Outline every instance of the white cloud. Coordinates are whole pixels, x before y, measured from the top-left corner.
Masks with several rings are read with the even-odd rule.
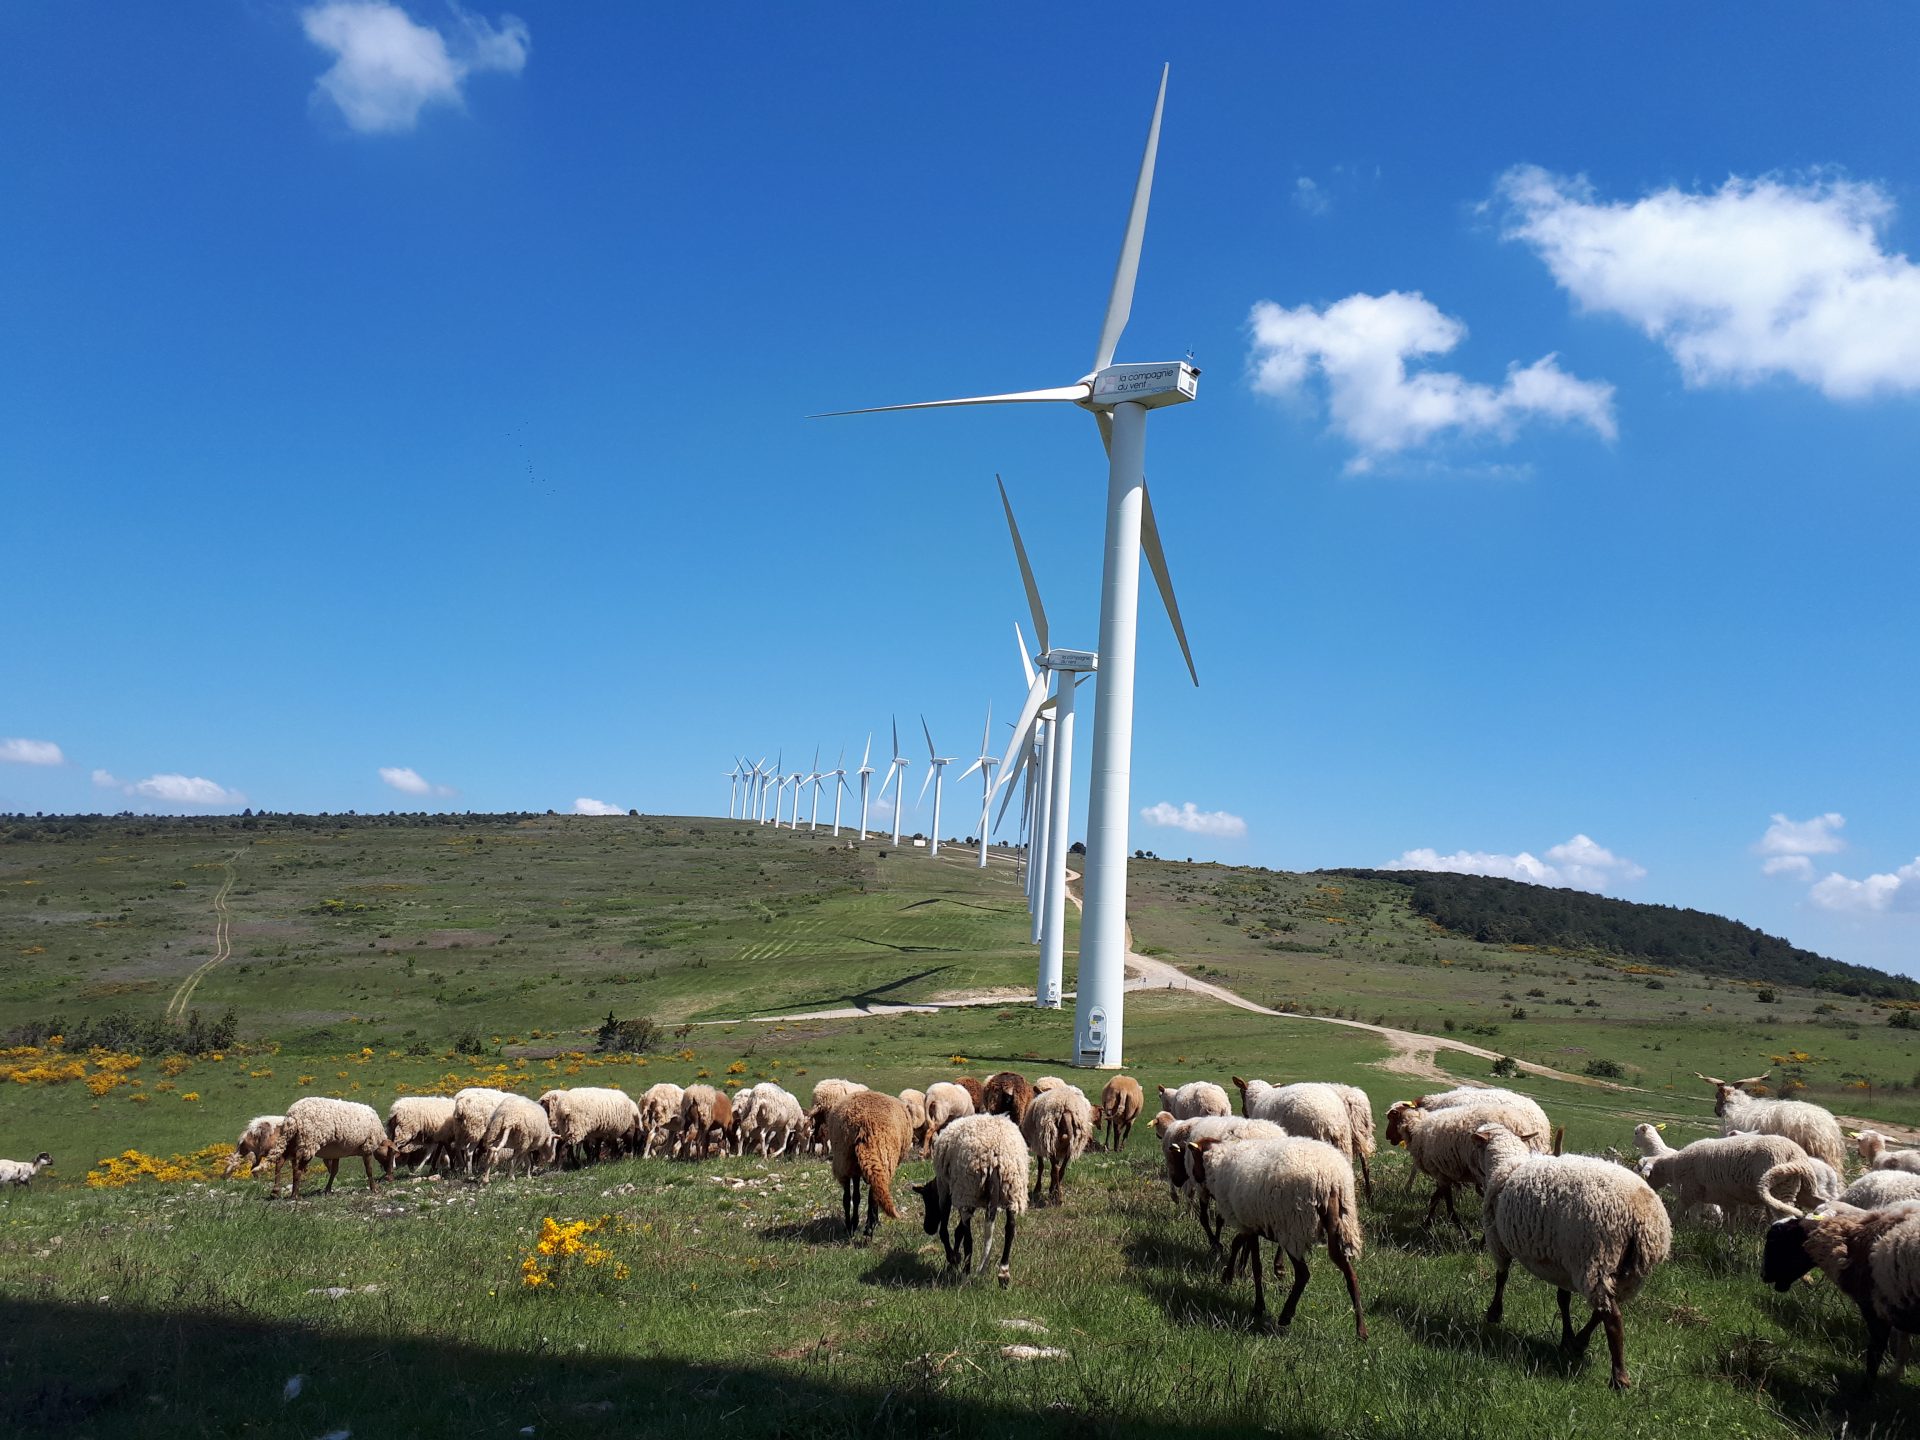
[[[1527,366],[1510,365],[1504,384],[1497,388],[1445,371],[1408,371],[1408,359],[1441,355],[1453,350],[1468,333],[1462,321],[1445,314],[1418,292],[1392,292],[1382,295],[1355,294],[1319,310],[1307,304],[1289,310],[1265,300],[1251,310],[1253,389],[1279,398],[1302,394],[1316,371],[1324,379],[1332,428],[1360,451],[1347,467],[1350,472],[1365,472],[1379,459],[1446,437],[1510,439],[1522,421],[1545,420],[1583,424],[1610,440],[1616,433],[1610,385],[1571,376],[1549,354]]]
[[[1782,875],[1798,880],[1810,880],[1815,870],[1809,856],[1836,853],[1845,848],[1845,842],[1837,833],[1845,824],[1845,816],[1836,812],[1830,812],[1797,822],[1782,813],[1771,814],[1769,827],[1753,848],[1756,853],[1765,857],[1761,869],[1768,876]]]
[[[64,763],[64,756],[59,745],[53,742],[23,738],[0,738],[0,762],[5,762],[41,766],[56,766]]]
[[[1200,811],[1192,801],[1177,807],[1164,801],[1140,810],[1141,818],[1150,825],[1173,828],[1195,834],[1226,838],[1240,838],[1247,834],[1247,824],[1243,818],[1225,811]]]
[[[120,787],[128,794],[160,802],[201,806],[244,805],[247,797],[241,792],[228,789],[207,778],[173,773],[159,773]]]
[[[572,813],[579,815],[602,816],[615,816],[627,814],[624,808],[591,798],[581,797],[574,802]]]
[[[124,784],[121,780],[105,770],[96,768],[91,773],[92,782],[96,787],[112,789],[123,788]]]
[[[531,37],[524,21],[504,14],[497,27],[452,3],[452,25],[447,33],[413,20],[402,8],[385,0],[330,0],[302,11],[302,26],[310,41],[335,56],[332,66],[316,81],[315,96],[336,106],[351,128],[364,134],[412,131],[422,108],[430,104],[463,105],[463,84],[471,74],[492,71],[516,74],[525,66]]]
[[[1892,198],[1877,185],[1834,179],[1729,178],[1716,192],[1696,193],[1669,187],[1630,203],[1598,201],[1588,181],[1522,165],[1500,179],[1496,192],[1508,207],[1508,236],[1531,245],[1579,307],[1620,316],[1668,348],[1688,385],[1748,384],[1780,376],[1800,381],[1835,399],[1920,389],[1920,270],[1906,256],[1883,249],[1880,236],[1895,214]]]
[[[1810,880],[1814,872],[1812,861],[1804,854],[1774,855],[1763,862],[1762,869],[1764,875],[1785,875],[1795,879]]]
[[[1382,869],[1411,870],[1485,875],[1556,887],[1600,892],[1618,884],[1639,880],[1647,874],[1644,867],[1603,847],[1585,834],[1577,834],[1569,840],[1548,849],[1544,860],[1525,851],[1514,854],[1462,851],[1443,856],[1431,848],[1410,849]]]
[[[431,783],[410,767],[379,767],[379,775],[382,781],[390,787],[407,794],[419,796],[433,795],[447,798],[458,793],[453,787]]]
[[[1318,217],[1326,214],[1332,209],[1332,202],[1326,191],[1309,177],[1298,177],[1295,182],[1292,200],[1297,207],[1309,215]]]
[[[1809,897],[1814,903],[1829,910],[1859,914],[1877,914],[1892,911],[1920,911],[1920,856],[1913,861],[1891,873],[1872,874],[1861,880],[1852,879],[1837,872],[1831,873],[1810,888]]]

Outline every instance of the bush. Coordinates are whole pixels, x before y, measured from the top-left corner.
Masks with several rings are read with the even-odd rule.
[[[1518,1064],[1513,1058],[1506,1056],[1501,1056],[1493,1063],[1490,1074],[1497,1078],[1509,1078],[1519,1074]]]
[[[1666,988],[1663,980],[1657,977],[1648,979],[1645,983],[1645,988],[1652,990],[1663,990]]]
[[[1596,1058],[1588,1061],[1583,1068],[1583,1073],[1592,1077],[1608,1079],[1621,1079],[1625,1077],[1625,1068],[1618,1061],[1602,1058]]]
[[[596,1035],[596,1049],[602,1052],[639,1053],[655,1048],[661,1033],[659,1025],[649,1017],[638,1017],[620,1020],[611,1010]]]
[[[1756,1000],[1762,1004],[1772,1004],[1777,1003],[1778,999],[1777,991],[1771,987],[1762,987],[1757,991]]]
[[[1890,1027],[1906,1030],[1920,1028],[1920,1019],[1916,1019],[1916,1012],[1908,1009],[1895,1010],[1890,1016],[1888,1023]]]
[[[458,1054],[482,1054],[486,1048],[485,1037],[474,1027],[470,1025],[451,1040],[453,1048]]]
[[[93,1047],[143,1056],[174,1054],[197,1056],[233,1048],[237,1030],[237,1015],[230,1007],[218,1020],[209,1022],[198,1011],[190,1012],[184,1025],[178,1027],[160,1018],[138,1017],[116,1010],[93,1020],[84,1016],[71,1024],[61,1017],[17,1025],[0,1037],[0,1042],[8,1046],[43,1045],[51,1036],[60,1035],[68,1051],[82,1051]]]

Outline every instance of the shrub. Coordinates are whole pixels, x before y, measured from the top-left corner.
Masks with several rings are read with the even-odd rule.
[[[1624,1066],[1614,1060],[1602,1058],[1596,1058],[1588,1060],[1583,1068],[1583,1073],[1592,1077],[1610,1079],[1623,1079],[1626,1073]]]
[[[611,1010],[596,1035],[596,1049],[603,1052],[640,1053],[654,1048],[661,1036],[660,1026],[648,1016],[620,1020]]]
[[[1920,1019],[1916,1019],[1916,1012],[1908,1009],[1895,1010],[1890,1016],[1888,1023],[1891,1028],[1906,1029],[1910,1030],[1920,1028]]]
[[[1497,1078],[1509,1078],[1519,1074],[1519,1068],[1517,1062],[1509,1056],[1500,1056],[1493,1064],[1490,1071],[1491,1075]]]
[[[1756,998],[1759,1004],[1772,1004],[1777,1003],[1778,999],[1777,991],[1771,987],[1762,987],[1757,991]]]
[[[1645,988],[1652,990],[1663,990],[1666,988],[1663,981],[1657,977],[1648,979],[1645,983]]]

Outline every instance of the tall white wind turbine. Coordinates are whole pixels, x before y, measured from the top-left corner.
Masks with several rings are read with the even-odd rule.
[[[926,721],[922,715],[923,731],[928,743],[930,759],[930,770],[920,793],[920,799],[924,800],[928,784],[932,785],[934,799],[929,847],[929,856],[937,856],[939,852],[941,804],[944,768],[959,757],[938,757]]]
[[[864,751],[861,764],[857,771],[860,787],[860,820],[859,833],[862,844],[866,841],[868,833],[868,821],[870,778],[875,769],[870,764],[871,741],[872,737],[870,732]]]
[[[807,781],[813,788],[812,802],[810,812],[810,833],[817,833],[819,804],[823,777],[818,768],[819,750],[816,746],[816,754],[812,772]]]
[[[851,790],[845,779],[844,748],[836,763],[836,769],[825,774],[836,782],[833,787],[834,795],[834,814],[832,830],[832,837],[837,838],[841,829],[841,813],[843,797]]]
[[[734,819],[738,810],[744,762],[737,757],[733,769],[724,776],[730,780],[729,820]]]
[[[994,788],[993,770],[1000,762],[990,751],[992,708],[989,703],[980,754],[968,768],[956,778],[963,780],[977,770],[983,774],[983,789],[978,838],[978,868],[987,868],[991,801]]]
[[[873,408],[899,410],[1000,403],[1061,402],[1077,404],[1095,415],[1109,463],[1097,683],[1081,955],[1072,1064],[1115,1068],[1122,1058],[1130,774],[1140,554],[1143,547],[1196,685],[1197,679],[1146,489],[1144,470],[1145,425],[1148,411],[1195,399],[1199,371],[1187,361],[1114,365],[1113,358],[1130,313],[1142,248],[1165,99],[1167,72],[1164,68],[1091,371],[1069,386]]]
[[[884,799],[889,787],[894,789],[894,800],[892,842],[897,849],[899,844],[902,815],[904,808],[904,773],[910,762],[901,754],[898,743],[896,718],[893,724],[893,756],[888,775],[881,787],[880,798]]]

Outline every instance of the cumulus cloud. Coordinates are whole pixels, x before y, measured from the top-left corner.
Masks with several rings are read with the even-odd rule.
[[[1150,825],[1179,829],[1189,833],[1224,838],[1241,838],[1247,834],[1247,824],[1243,818],[1225,811],[1202,811],[1191,800],[1178,807],[1164,801],[1140,810],[1141,818]]]
[[[1250,315],[1252,386],[1257,392],[1284,398],[1303,394],[1316,374],[1324,381],[1331,428],[1359,451],[1347,468],[1355,474],[1371,468],[1377,460],[1448,437],[1509,440],[1523,422],[1543,420],[1584,425],[1609,440],[1616,435],[1611,384],[1580,379],[1561,369],[1551,353],[1527,366],[1510,365],[1504,383],[1497,387],[1438,370],[1409,371],[1408,361],[1449,353],[1466,337],[1466,326],[1416,292],[1392,292],[1382,295],[1356,294],[1317,310],[1309,304],[1287,309],[1267,300],[1256,303]]]
[[[1762,863],[1762,873],[1769,876],[1780,875],[1803,880],[1810,879],[1814,872],[1812,861],[1804,854],[1773,855]]]
[[[56,766],[64,763],[64,756],[59,745],[53,742],[23,738],[0,738],[0,762],[16,763],[39,766]]]
[[[1411,849],[1382,868],[1487,875],[1549,886],[1599,892],[1620,884],[1643,879],[1647,872],[1642,866],[1605,848],[1583,833],[1548,849],[1544,859],[1525,851],[1513,854],[1461,850],[1445,856],[1430,848]]]
[[[627,814],[626,809],[596,799],[581,797],[574,802],[572,813],[579,815],[602,816],[615,816]]]
[[[1809,899],[1823,908],[1844,913],[1877,914],[1892,911],[1920,911],[1920,856],[1891,873],[1878,873],[1856,880],[1835,871],[1814,884],[1809,891]]]
[[[410,767],[379,767],[378,773],[382,781],[391,788],[411,795],[449,797],[458,793],[453,787],[431,783]]]
[[[1496,188],[1507,210],[1507,235],[1534,248],[1559,284],[1584,310],[1620,316],[1666,347],[1689,385],[1744,384],[1786,377],[1843,400],[1920,389],[1920,267],[1881,244],[1896,209],[1888,192],[1873,184],[1834,179],[1729,178],[1718,190],[1703,194],[1668,187],[1631,202],[1602,202],[1586,180],[1523,165],[1505,173]]]
[[[399,6],[383,0],[330,0],[307,7],[300,16],[307,38],[335,58],[315,83],[315,101],[334,105],[352,129],[364,134],[412,131],[423,108],[431,104],[464,105],[463,86],[470,75],[485,72],[520,73],[526,62],[531,37],[524,21],[504,14],[497,26],[451,3],[451,23],[446,32],[415,21]]]
[[[1796,822],[1780,812],[1771,814],[1769,827],[1752,849],[1764,858],[1761,869],[1765,875],[1810,880],[1815,871],[1809,856],[1836,853],[1845,848],[1845,842],[1837,833],[1845,824],[1845,817],[1835,811]]]
[[[1311,178],[1300,177],[1296,179],[1292,197],[1293,203],[1306,214],[1318,217],[1326,214],[1332,209],[1332,202],[1326,191]]]

